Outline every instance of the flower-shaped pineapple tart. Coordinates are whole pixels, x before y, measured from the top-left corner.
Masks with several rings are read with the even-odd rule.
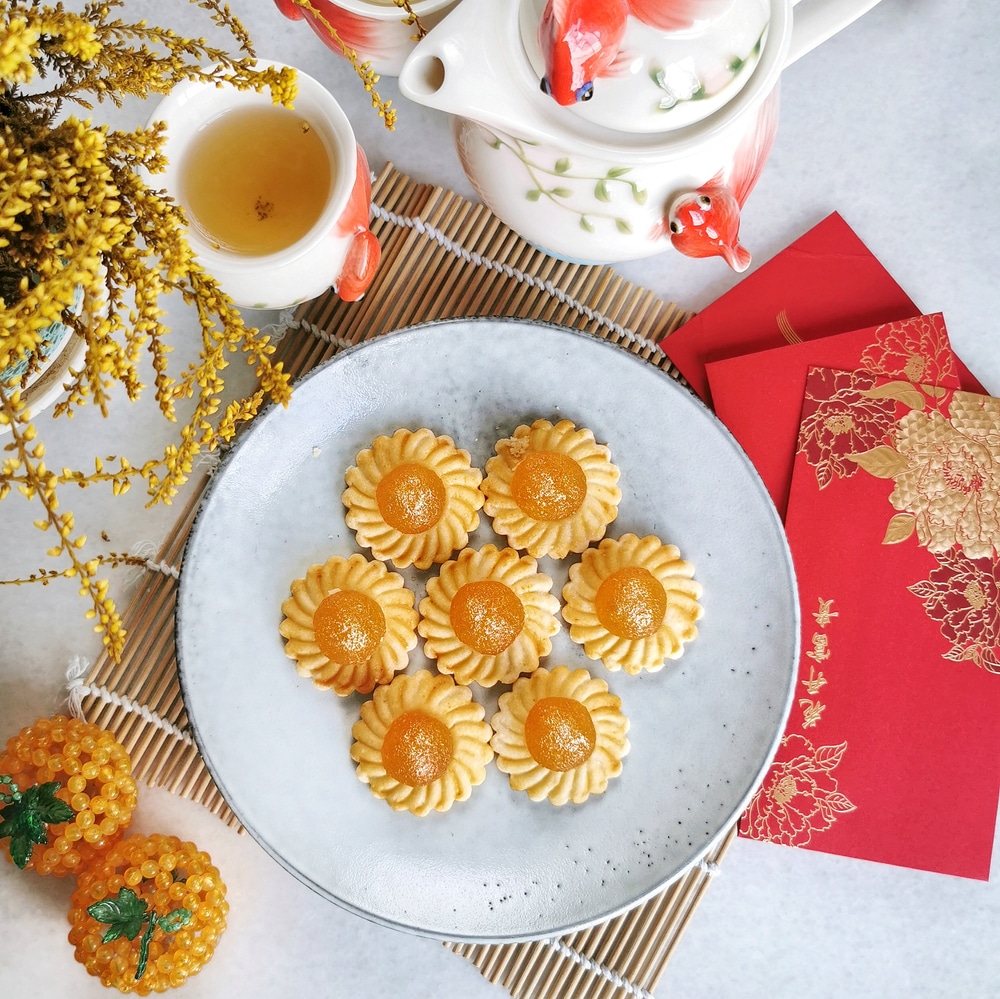
[[[482,783],[493,753],[489,743],[492,731],[485,719],[485,708],[472,699],[470,687],[457,685],[452,677],[419,670],[412,674],[399,674],[388,685],[377,688],[371,698],[362,704],[360,718],[352,728],[351,756],[357,764],[357,775],[377,797],[383,799],[395,810],[422,816],[433,810],[446,811],[456,802],[469,798],[473,787]]]
[[[498,698],[499,711],[491,718],[494,731],[492,742],[498,768],[509,775],[510,786],[537,801],[547,798],[552,804],[579,803],[606,790],[609,780],[621,774],[623,758],[631,748],[626,736],[630,722],[622,712],[620,698],[610,693],[606,682],[581,668],[574,670],[560,664],[550,671],[543,667],[515,682],[511,690]]]
[[[703,588],[693,578],[694,566],[681,558],[678,548],[651,535],[643,538],[628,533],[617,540],[605,538],[598,547],[585,550],[579,563],[569,569],[569,580],[563,589],[563,617],[570,626],[569,634],[590,659],[600,659],[607,668],[634,674],[659,671],[668,659],[676,659],[682,655],[685,643],[697,637],[697,622],[704,612],[699,600]]]
[[[386,683],[408,664],[408,652],[417,645],[415,597],[400,575],[391,572],[381,563],[356,554],[349,557],[333,556],[324,563],[310,566],[305,576],[291,582],[291,596],[282,603],[283,619],[278,628],[286,640],[285,654],[296,661],[296,671],[303,676],[310,677],[316,686],[345,696],[354,692],[369,693],[378,684]]]
[[[483,498],[479,488],[483,473],[472,467],[468,452],[457,447],[449,436],[437,436],[426,427],[413,431],[403,428],[388,436],[378,436],[369,448],[358,453],[356,463],[346,473],[347,488],[342,495],[348,527],[354,531],[359,545],[369,548],[376,559],[390,560],[397,566],[424,569],[448,559],[455,551],[465,547],[469,533],[478,527]]]
[[[520,425],[511,437],[499,440],[495,446],[496,455],[488,460],[482,488],[486,498],[484,509],[497,533],[506,537],[509,544],[537,558],[548,555],[561,559],[571,552],[582,552],[590,543],[603,537],[608,524],[616,518],[621,492],[618,486],[619,470],[611,461],[608,447],[596,443],[593,432],[564,419],[554,424],[541,418],[530,426]]]
[[[420,602],[418,632],[425,640],[424,653],[436,661],[440,672],[453,675],[460,684],[476,682],[485,687],[511,682],[519,675],[536,669],[540,658],[552,651],[549,639],[561,626],[555,615],[560,603],[551,592],[552,578],[537,571],[537,561],[510,548],[500,549],[489,543],[480,550],[464,549],[456,559],[443,563],[437,576],[426,581],[427,596]]]

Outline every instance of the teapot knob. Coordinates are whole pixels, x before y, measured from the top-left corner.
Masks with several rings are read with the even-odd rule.
[[[545,72],[540,87],[559,104],[565,106],[588,100],[593,96],[595,79],[608,73],[618,57],[628,18],[628,0],[547,0],[538,27],[538,43],[545,62]]]

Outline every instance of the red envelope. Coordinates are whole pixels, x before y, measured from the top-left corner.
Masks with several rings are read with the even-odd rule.
[[[707,363],[706,371],[716,412],[748,454],[760,474],[781,517],[785,514],[807,373],[811,365],[851,370],[863,368],[893,373],[901,377],[979,392],[985,390],[950,350],[943,316],[939,313],[900,321]]]
[[[775,762],[741,822],[742,835],[820,851],[983,880],[989,878],[1000,779],[1000,615],[1000,400],[975,393],[916,387],[894,376],[814,367],[808,377],[786,521],[800,591],[803,653],[792,713]]]
[[[872,326],[917,315],[918,309],[838,213],[833,213],[659,343],[698,395],[711,405],[712,398],[704,367],[709,361]]]

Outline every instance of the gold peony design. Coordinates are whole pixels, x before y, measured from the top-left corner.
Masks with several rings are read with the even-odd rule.
[[[494,752],[490,747],[491,727],[485,720],[485,709],[472,699],[470,688],[456,684],[452,677],[420,670],[412,674],[398,674],[390,684],[377,688],[371,699],[362,703],[359,720],[353,725],[351,755],[357,764],[357,775],[377,797],[386,801],[393,810],[424,816],[432,810],[445,811],[469,797],[473,787],[482,783]]]
[[[324,563],[310,566],[305,576],[291,582],[291,596],[282,603],[281,635],[286,639],[284,654],[295,661],[298,674],[310,678],[317,687],[345,696],[355,692],[368,693],[378,684],[388,682],[396,672],[407,667],[408,653],[417,645],[415,598],[398,574],[389,572],[383,564],[356,554],[349,557],[333,556]]]
[[[515,682],[511,690],[498,699],[499,710],[492,718],[494,733],[492,743],[499,769],[508,775],[512,789],[526,792],[533,802],[548,799],[552,804],[583,803],[591,795],[604,793],[610,780],[621,773],[623,757],[629,752],[628,719],[621,711],[621,699],[609,692],[607,683],[581,668],[572,671],[562,664],[550,671],[542,667]]]
[[[874,329],[875,341],[866,348],[860,357],[859,368],[890,377],[900,378],[913,385],[925,386],[928,390],[956,377],[955,366],[943,317],[940,312],[883,324]]]
[[[604,539],[597,548],[586,549],[579,563],[570,567],[568,583],[563,587],[563,617],[570,626],[569,634],[590,659],[600,659],[608,669],[634,674],[661,670],[666,660],[681,657],[685,644],[697,637],[697,621],[702,617],[701,586],[693,577],[694,566],[681,558],[677,546],[662,543],[655,535],[642,538],[628,533],[618,540]]]
[[[926,614],[939,625],[941,634],[952,646],[943,658],[953,662],[968,661],[992,673],[1000,673],[1000,562],[995,558],[970,559],[955,549],[934,555],[938,565],[928,573],[928,577],[907,588],[922,600]]]
[[[480,550],[467,549],[441,566],[438,575],[427,580],[425,598],[420,602],[418,632],[425,639],[424,653],[437,662],[438,669],[465,685],[474,681],[485,687],[512,682],[518,675],[535,670],[541,657],[551,652],[550,636],[559,631],[558,600],[551,592],[552,578],[537,571],[537,561],[510,548],[500,549],[489,543]]]
[[[548,555],[557,558],[584,550],[590,543],[603,537],[608,526],[616,517],[622,491],[618,488],[619,470],[611,461],[608,447],[596,443],[593,432],[564,419],[555,424],[540,418],[530,426],[520,425],[511,437],[499,440],[495,446],[496,455],[488,460],[482,488],[486,498],[484,508],[497,534],[505,536],[511,546],[537,558]]]
[[[777,759],[770,769],[761,786],[740,820],[740,832],[750,838],[793,846],[804,846],[810,842],[814,833],[829,830],[839,814],[855,811],[856,807],[839,789],[837,780],[831,774],[839,765],[847,749],[847,743],[816,747],[803,736],[793,733],[782,739]]]
[[[412,565],[421,570],[443,561],[467,545],[469,533],[477,528],[484,497],[479,488],[483,473],[472,467],[469,453],[456,447],[450,436],[435,436],[431,429],[408,430],[398,429],[392,436],[378,436],[369,449],[361,451],[346,475],[347,488],[342,495],[348,527],[355,531],[357,541],[379,559],[390,560],[399,568]]]
[[[893,469],[894,488],[889,502],[911,520],[910,529],[916,531],[919,542],[937,554],[957,545],[970,559],[991,556],[1000,546],[1000,399],[956,391],[950,404],[950,418],[939,412],[911,411],[900,419],[896,435],[898,467]]]

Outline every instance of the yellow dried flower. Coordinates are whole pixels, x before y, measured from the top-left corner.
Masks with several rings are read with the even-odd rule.
[[[41,33],[37,24],[30,23],[27,17],[10,17],[4,27],[4,35],[0,40],[0,79],[14,83],[24,83],[32,80],[36,69],[34,61],[39,52],[38,43]]]
[[[197,455],[226,441],[269,400],[286,404],[290,395],[288,374],[270,360],[274,348],[266,336],[245,324],[238,310],[194,257],[186,240],[183,210],[140,178],[139,166],[154,174],[165,167],[161,126],[120,133],[60,110],[69,102],[89,109],[90,99],[120,104],[124,96],[167,93],[180,80],[195,79],[270,92],[273,101],[290,106],[296,93],[293,70],[256,69],[250,38],[222,0],[191,0],[236,41],[243,55],[237,58],[201,39],[184,39],[169,30],[112,18],[122,0],[87,3],[79,14],[32,0],[0,0],[0,221],[0,421],[9,436],[0,468],[0,501],[15,490],[41,504],[44,513],[35,526],[58,537],[47,553],[69,563],[64,569],[34,572],[27,580],[0,580],[7,583],[73,578],[91,605],[89,613],[114,659],[121,657],[125,633],[106,580],[95,578],[100,566],[124,564],[92,553],[85,535],[76,533],[72,512],[60,512],[59,487],[107,482],[116,496],[143,480],[151,502],[169,502],[190,475]],[[126,457],[94,462],[94,471],[46,468],[45,449],[23,404],[21,387],[39,366],[43,330],[56,320],[71,326],[87,347],[81,370],[73,372],[66,398],[55,407],[52,415],[72,417],[75,408],[88,402],[107,414],[115,385],[121,385],[129,399],[138,399],[145,388],[138,371],[143,356],[152,357],[152,391],[164,418],[176,422],[178,401],[192,399],[174,442],[159,456],[134,465]],[[197,312],[202,339],[200,358],[180,373],[169,371],[169,333],[159,299],[174,291]],[[239,350],[260,381],[257,390],[223,408],[229,353]],[[20,86],[35,80],[30,92]]]

